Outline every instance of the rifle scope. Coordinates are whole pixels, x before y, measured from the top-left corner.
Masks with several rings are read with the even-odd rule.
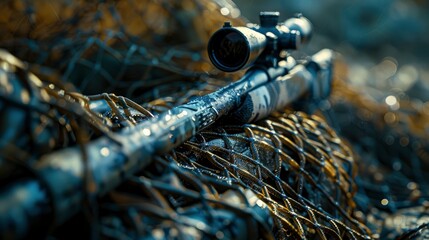
[[[208,43],[208,54],[210,59],[214,66],[223,71],[228,72],[233,72],[249,66],[255,63],[266,65],[275,65],[280,58],[280,52],[289,49],[298,49],[301,44],[308,42],[311,36],[312,30],[312,25],[308,19],[299,14],[293,17],[278,25],[279,12],[260,12],[260,25],[250,24],[246,27],[232,27],[229,22],[225,22],[224,26],[213,34]]]

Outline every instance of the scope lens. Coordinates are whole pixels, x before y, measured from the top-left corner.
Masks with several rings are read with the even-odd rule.
[[[224,68],[223,70],[229,70],[227,68],[232,71],[238,70],[240,68],[247,62],[248,54],[248,44],[244,36],[237,32],[232,31],[222,34],[213,40],[211,52],[217,65],[221,65],[221,69]]]

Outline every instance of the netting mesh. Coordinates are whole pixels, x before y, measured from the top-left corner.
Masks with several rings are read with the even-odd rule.
[[[110,239],[161,238],[198,238],[239,239],[257,238],[298,239],[370,239],[376,233],[396,236],[403,231],[383,223],[381,211],[417,206],[425,203],[427,186],[424,176],[428,165],[426,123],[427,111],[424,105],[407,108],[403,102],[398,110],[370,101],[338,82],[331,101],[336,123],[341,126],[341,132],[352,144],[356,156],[321,117],[287,109],[257,123],[242,125],[216,125],[206,129],[173,151],[157,157],[149,166],[137,173],[101,199],[92,198],[91,172],[86,172],[86,191],[85,217],[78,216],[48,233],[52,238],[65,239],[82,236]],[[238,25],[244,22],[235,6],[228,1],[56,1],[34,1],[3,1],[0,5],[0,46],[29,64],[25,64],[4,51],[0,52],[0,112],[2,116],[0,134],[0,177],[2,186],[11,181],[18,170],[9,168],[10,163],[31,168],[41,155],[79,144],[84,155],[87,142],[103,135],[115,140],[115,132],[128,128],[195,97],[213,92],[233,80],[211,69],[205,54],[205,45],[211,33],[227,19]]]
[[[330,238],[341,236],[353,237],[361,235],[364,227],[350,217],[354,207],[353,194],[355,186],[351,178],[354,163],[347,148],[340,146],[341,142],[337,136],[319,119],[313,116],[307,116],[301,113],[280,113],[271,119],[261,122],[256,125],[232,126],[225,126],[205,131],[197,135],[196,140],[184,145],[177,150],[182,151],[176,158],[180,164],[192,169],[198,169],[199,164],[209,169],[210,175],[218,175],[230,182],[236,182],[247,188],[254,189],[268,206],[276,220],[275,224],[280,238],[291,237],[306,237],[316,236]]]

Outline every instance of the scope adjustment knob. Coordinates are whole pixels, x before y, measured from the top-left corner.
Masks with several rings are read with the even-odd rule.
[[[312,25],[310,21],[306,18],[301,15],[303,14],[298,14],[291,18],[289,19],[284,22],[284,26],[288,27],[291,31],[294,30],[299,32],[301,37],[301,43],[303,44],[308,43],[311,38],[312,32]]]
[[[280,15],[279,12],[260,12],[260,23],[261,27],[266,28],[276,27],[278,23],[279,15]]]

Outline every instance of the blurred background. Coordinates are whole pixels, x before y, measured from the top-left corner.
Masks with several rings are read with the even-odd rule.
[[[367,84],[383,91],[404,91],[410,96],[418,98],[424,101],[429,100],[427,92],[429,88],[429,63],[428,59],[429,49],[429,1],[423,0],[406,1],[392,0],[382,0],[378,1],[366,0],[341,1],[333,0],[320,1],[316,0],[286,1],[236,0],[242,15],[252,22],[258,23],[259,11],[279,11],[284,20],[298,12],[302,13],[311,20],[314,26],[314,33],[312,41],[304,50],[312,54],[319,49],[325,47],[335,49],[344,56],[349,66],[350,79],[355,85]],[[382,71],[378,71],[381,67]]]

